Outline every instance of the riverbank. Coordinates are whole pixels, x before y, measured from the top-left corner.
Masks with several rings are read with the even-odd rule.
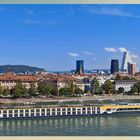
[[[108,96],[110,95],[101,96],[93,95],[95,96],[90,96],[76,97],[72,97],[66,98],[62,97],[56,98],[35,98],[27,99],[23,98],[15,99],[8,99],[0,98],[0,103],[26,103],[24,104],[29,103],[44,102],[66,102],[81,101],[79,102],[86,101],[98,101],[113,100],[136,100],[140,99],[140,96],[138,95],[112,95]]]

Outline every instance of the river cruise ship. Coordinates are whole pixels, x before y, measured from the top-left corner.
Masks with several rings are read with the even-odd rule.
[[[116,104],[102,105],[98,105],[80,106],[66,106],[60,107],[62,106],[43,107],[35,108],[37,107],[29,107],[23,108],[25,107],[13,108],[1,108],[0,111],[0,119],[25,118],[39,118],[44,117],[48,118],[53,117],[60,117],[77,116],[88,116],[107,115],[124,114],[135,114],[140,113],[140,104],[138,103],[132,104]]]

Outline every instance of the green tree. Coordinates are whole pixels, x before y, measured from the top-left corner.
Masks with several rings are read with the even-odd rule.
[[[133,94],[136,93],[138,93],[137,85],[135,83],[133,87],[132,87],[130,92]]]
[[[10,95],[10,89],[7,87],[8,88],[4,89],[4,95],[6,96]]]
[[[136,82],[138,83],[135,83],[131,90],[133,93],[136,92],[137,92],[139,96],[140,92],[140,81]]]
[[[0,96],[3,94],[3,90],[1,84],[0,85]]]
[[[59,95],[62,96],[70,96],[71,94],[71,92],[68,87],[64,87],[64,88],[59,89]]]
[[[128,76],[126,76],[122,78],[124,79],[122,80],[130,80],[132,79]]]
[[[23,91],[24,97],[28,98],[29,97],[28,90],[24,84],[23,87]]]
[[[118,73],[115,78],[115,80],[121,80],[121,77]]]
[[[39,84],[38,82],[38,90],[41,95],[50,95],[51,93],[52,88],[48,83],[44,82],[40,82]]]
[[[84,94],[84,91],[81,89],[77,87],[75,90],[75,94],[79,95],[80,94]]]
[[[76,87],[77,87],[75,83],[74,85],[74,81],[70,81],[67,86],[67,93],[69,91],[72,96],[74,96]]]
[[[110,95],[111,92],[114,91],[114,87],[111,81],[109,80],[107,80],[102,86],[102,90],[103,90],[108,94]]]
[[[48,84],[46,84],[44,89],[45,93],[44,91],[45,95],[49,96],[50,94],[51,96],[51,91],[52,89],[50,85]]]
[[[18,80],[13,90],[13,96],[17,98],[23,96],[24,94],[24,86],[23,86],[21,81],[19,80]]]
[[[36,96],[36,87],[34,83],[31,83],[30,86],[29,90],[28,88],[28,93],[30,97],[35,96]]]
[[[99,93],[100,87],[98,80],[97,81],[96,77],[92,80],[91,85],[91,93],[92,95],[98,93]]]
[[[59,98],[59,91],[57,87],[55,87],[51,89],[51,95],[58,96]]]

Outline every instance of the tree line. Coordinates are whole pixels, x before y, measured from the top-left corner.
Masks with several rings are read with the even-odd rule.
[[[99,82],[95,76],[91,82],[89,88],[84,90],[84,91],[73,81],[68,81],[64,87],[59,89],[56,87],[51,86],[50,84],[45,81],[39,82],[38,81],[38,86],[36,87],[35,83],[31,83],[30,86],[30,87],[28,90],[22,83],[20,80],[17,81],[15,86],[13,87],[15,88],[9,89],[8,87],[4,89],[0,86],[0,95],[6,97],[4,96],[8,97],[8,95],[10,95],[15,98],[23,97],[27,98],[34,97],[41,95],[44,96],[48,96],[48,97],[52,95],[55,96],[79,96],[85,93],[92,94],[90,95],[101,94],[107,94],[109,95],[113,93],[113,94],[118,93],[124,93],[124,91],[123,87],[120,87],[118,91],[115,90],[115,86],[110,80],[106,80],[104,84],[100,86]],[[136,82],[129,93],[129,94],[133,94],[136,93],[140,94],[140,81]]]

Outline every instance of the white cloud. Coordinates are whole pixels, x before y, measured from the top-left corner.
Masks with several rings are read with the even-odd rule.
[[[105,50],[105,51],[112,52],[116,52],[117,50],[116,49],[111,47],[111,48],[106,47]]]
[[[123,47],[121,47],[117,49],[122,53],[127,51],[127,49]]]
[[[104,15],[120,16],[124,17],[139,18],[140,18],[140,16],[138,15],[136,15],[131,12],[124,10],[122,7],[118,6],[112,6],[114,7],[110,6],[112,7],[104,6],[97,7],[89,6],[83,6],[84,10],[85,8],[87,12],[95,14]]]
[[[69,52],[68,55],[72,57],[78,57],[80,55],[77,53]]]
[[[82,52],[86,55],[92,56],[93,54],[94,53],[87,51]]]
[[[131,54],[131,57],[134,59],[138,58],[138,55],[134,54]]]

